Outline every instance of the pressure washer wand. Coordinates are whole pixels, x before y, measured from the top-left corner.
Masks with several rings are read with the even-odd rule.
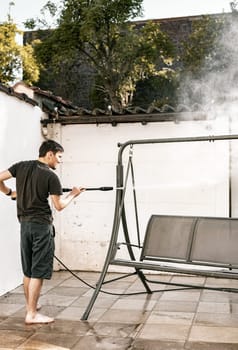
[[[102,187],[92,188],[94,187],[85,188],[86,191],[109,191],[113,190],[113,187],[104,186]],[[65,192],[69,192],[73,189],[67,188],[63,188],[62,191]]]

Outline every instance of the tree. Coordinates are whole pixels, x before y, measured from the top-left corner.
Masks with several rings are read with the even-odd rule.
[[[231,11],[234,13],[237,13],[238,12],[237,7],[238,7],[238,3],[237,0],[233,0],[235,1],[230,2]]]
[[[149,76],[146,78],[137,82],[135,91],[133,99],[133,105],[138,106],[145,108],[152,105],[155,107],[161,108],[166,105],[175,106],[177,102],[177,91],[179,84],[178,78],[176,72],[172,70],[166,69],[166,70],[157,75]]]
[[[187,41],[183,43],[183,53],[181,56],[181,60],[183,67],[180,73],[180,93],[181,101],[191,105],[194,103],[206,104],[218,98],[218,89],[222,94],[221,90],[225,87],[224,80],[228,75],[229,68],[233,63],[233,57],[236,50],[236,45],[234,39],[236,40],[235,32],[232,35],[232,16],[226,15],[221,16],[203,16],[201,20],[194,22],[192,32]]]
[[[58,23],[58,27],[52,32],[48,39],[43,41],[36,51],[38,56],[45,67],[50,65],[54,72],[61,70],[62,66],[67,66],[71,70],[70,64],[75,64],[79,59],[83,60],[94,70],[97,77],[98,89],[103,92],[112,107],[118,110],[127,103],[134,90],[137,81],[150,75],[157,73],[159,69],[170,63],[173,52],[173,45],[169,39],[160,29],[159,25],[151,22],[141,25],[129,21],[140,15],[142,11],[142,0],[64,0],[63,7]]]
[[[49,28],[57,26],[57,16],[59,15],[60,9],[61,7],[56,5],[54,2],[49,0],[42,8],[40,11],[40,17],[27,19],[24,23],[25,27],[31,30],[32,30],[37,27],[37,28],[46,30],[46,28],[51,29]]]
[[[237,40],[238,33],[237,30],[237,16],[235,11],[230,14],[225,14],[221,16],[206,16],[195,24],[191,35],[184,46],[185,50],[182,58],[183,60],[184,68],[181,74],[181,80],[183,84],[180,85],[180,95],[184,102],[191,104],[198,102],[208,109],[216,105],[223,104],[229,100],[236,99],[237,91],[237,79],[238,75],[237,60],[238,55]]]
[[[17,28],[15,24],[10,20],[0,24],[0,81],[5,84],[12,82],[19,77],[19,72],[23,70],[24,72],[23,79],[26,83],[30,84],[37,81],[39,76],[39,68],[36,59],[34,55],[32,46],[28,44],[24,47],[16,43],[16,35],[21,33]]]
[[[183,43],[183,53],[181,59],[183,66],[183,71],[189,72],[194,76],[192,77],[198,78],[202,76],[206,73],[217,68],[216,66],[218,62],[220,62],[221,67],[224,61],[220,58],[225,54],[225,58],[227,56],[222,48],[221,36],[224,30],[225,23],[223,18],[219,17],[203,16],[203,18],[193,23],[192,32],[187,41]]]

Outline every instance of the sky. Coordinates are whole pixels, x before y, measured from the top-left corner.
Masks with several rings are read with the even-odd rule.
[[[144,16],[140,19],[155,19],[185,16],[189,16],[205,14],[212,14],[226,12],[230,12],[230,0],[143,0]],[[10,7],[10,12],[11,16],[20,29],[24,29],[22,22],[28,18],[34,18],[38,16],[42,7],[46,4],[47,0],[13,0],[15,1],[7,0],[0,0],[0,22],[6,20],[9,12],[9,3],[15,3],[15,5]],[[55,3],[60,3],[60,0],[54,0]]]

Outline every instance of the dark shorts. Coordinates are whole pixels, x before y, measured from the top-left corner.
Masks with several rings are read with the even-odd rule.
[[[53,262],[55,245],[54,242],[54,238],[53,225],[42,223],[29,222],[21,222],[21,256],[22,266],[23,272],[25,276],[31,278],[35,278],[50,279],[52,275],[53,269]]]

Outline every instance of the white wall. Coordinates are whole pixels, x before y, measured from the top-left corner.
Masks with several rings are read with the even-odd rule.
[[[148,220],[151,214],[168,214],[222,216],[228,216],[229,210],[229,141],[219,141],[215,142],[160,145],[150,145],[134,147],[134,162],[137,191],[140,226],[143,235]],[[118,124],[115,128],[110,125],[84,125],[50,126],[50,132],[51,138],[55,135],[65,148],[64,162],[61,169],[62,184],[66,187],[80,185],[88,187],[107,186],[116,186],[116,167],[118,150],[117,143],[135,139],[205,136],[228,133],[230,127],[226,119],[213,121],[189,121],[177,123],[170,122],[158,123],[150,123],[144,126],[139,123],[131,124]],[[60,214],[56,213],[57,243],[56,255],[69,267],[76,270],[101,270],[104,262],[111,233],[113,219],[115,199],[115,192],[103,192],[93,191],[84,193]],[[135,238],[135,218],[133,208],[132,196],[128,194],[126,207],[130,232]],[[237,193],[237,169],[232,169],[233,183],[232,185]],[[233,205],[237,213],[237,206],[235,196],[233,196]]]
[[[4,93],[0,92],[0,171],[7,169],[14,162],[26,159],[35,159],[38,155],[38,149],[42,139],[40,129],[40,120],[42,113],[40,109]],[[19,285],[22,281],[22,275],[19,251],[19,224],[16,215],[16,202],[12,201],[7,197],[0,193],[0,215],[1,223],[0,246],[0,295]],[[14,179],[7,183],[11,188],[15,188]]]

